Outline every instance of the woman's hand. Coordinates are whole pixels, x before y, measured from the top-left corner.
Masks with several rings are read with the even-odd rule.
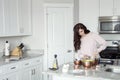
[[[94,59],[97,58],[98,54],[96,51],[93,55]]]

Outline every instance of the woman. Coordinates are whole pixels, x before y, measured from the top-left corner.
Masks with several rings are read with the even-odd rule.
[[[98,56],[99,55],[99,51],[100,52],[106,48],[106,41],[101,37],[100,36],[89,31],[84,24],[80,23],[79,23],[75,25],[74,28],[74,47],[76,52],[79,53],[79,57],[83,57],[87,55],[87,56],[94,57]]]

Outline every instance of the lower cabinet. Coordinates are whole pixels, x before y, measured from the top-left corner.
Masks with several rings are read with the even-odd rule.
[[[19,62],[12,63],[2,66],[0,66],[0,80],[42,80],[42,57],[35,57],[37,58],[28,59],[21,61],[17,61]]]
[[[32,80],[42,80],[42,67],[40,63],[39,66],[38,64],[35,68],[34,66],[34,72],[35,70],[34,75],[34,77],[33,75]]]
[[[42,75],[41,71],[42,73],[42,68],[40,64],[34,66],[32,66],[28,68],[22,70],[21,72],[22,72],[21,76],[21,80],[42,80]]]
[[[3,75],[1,79],[0,80],[20,80],[19,75],[19,73],[17,72],[13,72]]]
[[[21,71],[21,80],[32,80],[31,77],[32,77],[31,70],[29,69],[25,69]]]
[[[42,80],[42,58],[38,58],[40,57],[29,60],[21,62],[22,67],[21,74],[21,80]]]

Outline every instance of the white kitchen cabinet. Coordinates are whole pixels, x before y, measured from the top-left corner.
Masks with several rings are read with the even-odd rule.
[[[32,76],[32,72],[31,74],[32,71],[28,68],[27,70],[27,68],[23,70],[22,69],[21,80],[32,80],[31,78]]]
[[[11,73],[10,73],[3,75],[1,79],[0,80],[20,80],[18,72],[13,72]]]
[[[23,68],[21,72],[21,80],[42,80],[42,59],[38,58],[34,59],[33,59],[26,61],[22,62],[23,65],[22,66]]]
[[[18,20],[17,11],[17,0],[4,0],[4,5],[3,3],[4,7],[4,35],[11,35],[18,34],[18,29],[17,26],[18,28],[17,24],[18,26],[17,20],[18,22],[17,18]]]
[[[42,80],[42,75],[41,71],[42,73],[42,69],[41,65],[34,65],[36,66],[32,66],[29,68],[23,69],[22,72],[22,76],[21,74],[22,78],[21,80]]]
[[[114,15],[120,16],[120,0],[114,0]]]
[[[18,13],[19,19],[18,17],[19,25],[19,34],[22,35],[31,35],[32,34],[31,23],[31,0],[18,0]]]
[[[19,63],[12,63],[14,64],[9,64],[1,67],[0,69],[2,69],[1,72],[1,76],[2,76],[0,80],[20,80],[19,75],[19,71],[20,67]]]
[[[31,0],[0,0],[0,37],[9,36],[18,36],[27,35],[31,35]]]
[[[37,65],[36,65],[34,69],[34,76],[32,80],[42,80],[42,68],[41,64]]]
[[[40,57],[42,56],[28,59],[22,61],[18,61],[17,63],[17,60],[14,64],[14,62],[6,64],[7,65],[0,66],[0,80],[42,80],[42,57]]]
[[[98,24],[99,10],[99,0],[79,0],[79,4],[75,4],[75,5],[79,5],[78,9],[79,17],[79,22],[84,24],[89,30],[93,32],[98,33]]]
[[[120,0],[99,0],[99,9],[100,7],[99,11],[100,9],[99,14],[101,16],[120,16]]]

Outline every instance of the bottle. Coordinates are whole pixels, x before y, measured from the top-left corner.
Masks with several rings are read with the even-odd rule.
[[[6,41],[5,46],[5,54],[3,55],[8,56],[10,55],[9,50],[9,46],[10,46],[8,41]]]
[[[53,68],[57,70],[58,68],[58,64],[57,55],[55,53],[54,57]]]

